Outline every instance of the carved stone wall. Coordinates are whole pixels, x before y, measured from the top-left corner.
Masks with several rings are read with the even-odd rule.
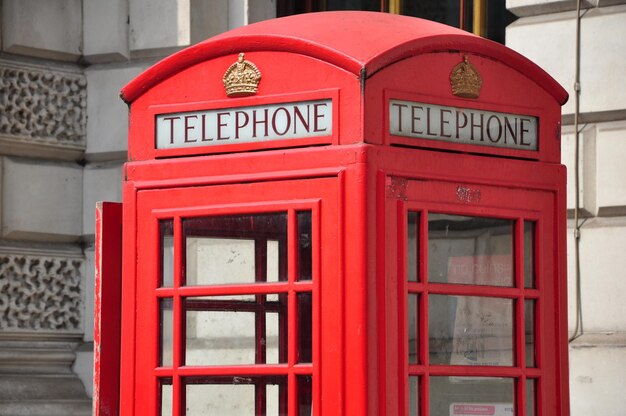
[[[85,76],[81,73],[24,65],[17,65],[0,61],[0,136],[11,138],[27,142],[42,143],[57,146],[84,149],[86,132],[86,108],[87,104]]]
[[[45,330],[77,332],[81,330],[81,275],[80,268],[83,260],[71,258],[28,256],[0,254],[0,329],[9,330]]]

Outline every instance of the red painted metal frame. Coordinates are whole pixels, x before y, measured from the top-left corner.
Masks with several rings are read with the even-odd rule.
[[[540,68],[506,47],[449,27],[412,18],[375,13],[337,12],[276,19],[240,28],[177,53],[149,69],[124,88],[121,96],[130,103],[129,160],[124,173],[124,235],[120,409],[122,415],[155,414],[158,397],[157,377],[172,377],[175,402],[183,396],[177,376],[287,374],[289,384],[295,387],[297,374],[313,374],[313,406],[317,415],[403,415],[406,410],[408,372],[427,374],[471,374],[537,378],[538,415],[569,415],[565,269],[565,171],[560,164],[560,106],[568,98],[564,90]],[[537,220],[536,269],[544,272],[536,289],[443,286],[422,282],[410,284],[411,291],[471,294],[537,299],[537,368],[428,366],[426,345],[421,347],[421,364],[409,367],[405,358],[405,300],[409,287],[403,283],[402,256],[407,210],[439,210],[515,219],[519,237],[522,217]],[[182,296],[259,293],[313,291],[314,356],[312,365],[296,364],[292,347],[286,364],[163,368],[156,367],[158,297],[175,298],[174,319],[180,327]],[[181,235],[181,217],[206,215],[266,212],[279,209],[290,212],[289,282],[235,286],[181,287],[181,275],[176,274],[174,288],[157,288],[158,218],[174,218],[175,235]],[[333,137],[287,140],[270,143],[166,150],[154,149],[154,116],[161,113],[332,98],[333,102]],[[442,105],[539,116],[539,150],[535,152],[490,148],[399,137],[389,134],[388,101],[392,98],[431,102]],[[295,263],[293,227],[297,207],[313,210],[316,253],[313,268],[318,274],[314,282],[293,282]],[[257,96],[228,99],[220,82],[223,74],[241,52],[259,67],[263,75]],[[479,100],[452,97],[449,80],[450,70],[466,56],[484,78]],[[459,185],[484,190],[480,202],[458,203],[452,190]],[[290,298],[289,344],[295,345],[295,297]],[[427,300],[421,303],[422,335],[427,333]],[[524,304],[516,303],[517,340],[524,330],[519,323]],[[181,363],[181,330],[177,330],[175,361]],[[524,383],[518,385],[518,411],[524,407]],[[295,392],[289,391],[289,414],[296,414]],[[515,268],[519,280],[524,268],[518,261]],[[423,376],[422,393],[428,392],[428,378]],[[175,252],[181,253],[181,239],[176,239]],[[175,270],[181,270],[180,255],[175,259]],[[521,245],[516,244],[516,256],[523,254]],[[523,357],[521,345],[515,355]]]
[[[136,303],[144,316],[158,316],[152,292],[160,298],[174,296],[174,316],[175,328],[181,318],[176,311],[180,309],[179,297],[204,295],[280,293],[293,293],[289,302],[289,358],[287,364],[238,366],[232,367],[215,366],[211,367],[181,367],[171,369],[155,368],[157,338],[156,323],[151,319],[138,323],[135,348],[143,352],[136,362],[139,387],[143,391],[157,391],[158,386],[154,377],[151,382],[145,378],[147,374],[173,379],[174,401],[182,397],[176,376],[244,374],[286,374],[294,388],[289,389],[290,414],[295,414],[296,402],[295,376],[299,374],[313,374],[314,407],[328,410],[341,405],[341,400],[331,401],[325,404],[320,402],[320,386],[322,382],[332,387],[334,383],[339,382],[329,370],[324,371],[325,365],[335,367],[333,356],[337,352],[329,352],[320,344],[320,322],[342,315],[339,311],[327,317],[320,317],[320,297],[330,305],[340,292],[333,288],[341,279],[333,279],[333,266],[329,265],[324,272],[325,280],[320,280],[321,255],[317,248],[314,252],[314,281],[293,282],[296,274],[295,231],[292,225],[289,229],[289,282],[265,283],[250,285],[226,285],[206,287],[181,287],[179,271],[175,275],[175,288],[156,288],[157,276],[157,248],[154,243],[139,253],[137,276],[142,276],[138,283]],[[216,188],[177,188],[168,190],[139,192],[138,233],[151,236],[149,241],[158,242],[158,219],[174,218],[175,235],[180,235],[180,218],[207,215],[288,211],[291,225],[295,222],[295,210],[313,209],[313,247],[319,247],[320,232],[324,239],[337,240],[329,236],[336,232],[336,228],[329,223],[338,224],[332,207],[336,194],[336,179],[325,179],[321,178],[294,182],[284,181],[278,183],[268,182],[245,185],[223,185]],[[314,335],[313,364],[298,364],[296,345],[297,338],[295,293],[313,290],[313,329]],[[324,195],[326,217],[328,225],[323,228],[319,199],[302,199],[302,195],[311,194],[311,189],[319,189],[312,194]],[[181,363],[181,351],[177,351],[182,342],[180,329],[175,329],[174,361]],[[156,402],[137,404],[136,415],[142,412],[155,413]],[[331,329],[341,322],[327,322],[323,325],[339,336],[340,332]],[[175,252],[181,253],[180,239],[175,239]],[[175,255],[175,269],[180,270],[179,255]],[[211,200],[212,205],[202,207],[202,201]],[[225,205],[219,201],[234,201]],[[328,249],[332,249],[333,243],[327,243]],[[217,192],[216,197],[210,198],[212,192]],[[340,389],[335,386],[335,392],[340,393]],[[322,353],[326,359],[320,362]],[[150,280],[143,276],[154,276]],[[234,202],[237,198],[242,200],[238,203]],[[257,187],[258,192],[250,192]],[[329,312],[333,309],[326,305]],[[333,257],[326,254],[325,258]]]
[[[95,268],[94,287],[94,359],[93,416],[100,416],[117,415],[119,407],[120,363],[121,286],[122,228],[122,203],[98,202],[96,209]]]
[[[429,375],[439,375],[512,377],[516,379],[516,414],[525,414],[525,381],[527,377],[537,379],[537,415],[569,415],[568,378],[560,378],[567,372],[565,274],[562,250],[556,249],[562,244],[564,221],[564,189],[559,183],[564,179],[564,169],[555,165],[539,165],[540,172],[531,172],[529,162],[498,163],[497,159],[469,158],[457,161],[457,165],[446,164],[447,155],[417,151],[412,155],[399,149],[391,152],[379,152],[378,193],[386,195],[386,202],[378,204],[379,232],[384,232],[386,238],[379,244],[378,259],[384,258],[384,266],[379,265],[379,304],[386,304],[384,318],[379,318],[379,325],[387,325],[384,339],[394,339],[393,334],[403,334],[392,342],[386,341],[383,357],[388,362],[378,379],[388,378],[378,394],[387,402],[379,408],[379,414],[408,414],[408,374],[420,375],[420,414],[428,415]],[[431,211],[455,214],[515,219],[515,287],[510,288],[428,283],[424,278],[427,268],[426,213]],[[428,365],[428,297],[429,293],[480,296],[491,296],[515,299],[515,364],[510,367],[476,367]],[[409,211],[420,212],[419,282],[406,282],[406,257],[407,215]],[[536,222],[535,253],[536,287],[532,289],[524,288],[522,236],[524,218]],[[419,293],[419,363],[408,365],[406,300],[408,293]],[[523,299],[536,299],[535,327],[536,363],[534,368],[526,367],[525,356],[523,309]],[[458,186],[471,188],[481,193],[480,201],[460,201],[456,193]],[[466,164],[474,165],[469,177]],[[433,169],[444,164],[446,169]]]

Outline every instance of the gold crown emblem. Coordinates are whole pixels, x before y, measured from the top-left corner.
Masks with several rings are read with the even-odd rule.
[[[233,63],[226,71],[223,77],[223,81],[226,91],[227,96],[231,97],[235,97],[253,95],[257,93],[259,83],[261,79],[261,74],[256,65],[251,62],[244,59],[244,53],[240,53],[237,62]]]
[[[467,55],[466,54],[463,61],[454,67],[450,75],[450,79],[453,95],[466,98],[478,98],[482,84],[481,76],[474,66],[469,63]]]

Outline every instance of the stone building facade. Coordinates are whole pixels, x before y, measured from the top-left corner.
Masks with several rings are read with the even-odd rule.
[[[93,335],[94,208],[97,200],[120,201],[123,163],[126,159],[127,108],[118,97],[119,88],[157,60],[187,46],[231,28],[276,16],[277,0],[0,0],[0,415],[49,415],[90,414]],[[570,329],[576,337],[570,344],[570,372],[572,415],[623,414],[626,401],[620,387],[626,361],[626,257],[623,253],[626,241],[626,103],[626,0],[582,0],[580,15],[580,59],[576,62],[576,0],[507,0],[507,8],[520,18],[507,28],[506,44],[538,63],[569,90],[571,98],[563,109],[563,160],[569,168],[569,207],[572,219],[575,206],[575,81],[578,67],[580,76],[579,127],[579,229],[580,275],[576,275],[574,219],[569,222]],[[582,316],[576,332],[576,315]]]

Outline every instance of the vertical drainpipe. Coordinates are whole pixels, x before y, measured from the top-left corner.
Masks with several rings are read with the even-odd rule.
[[[580,198],[579,194],[580,188],[580,165],[579,161],[580,151],[580,134],[579,130],[580,100],[580,94],[581,90],[580,81],[581,49],[581,16],[580,12],[581,0],[577,0],[576,15],[576,32],[575,43],[576,41],[574,94],[575,102],[574,124],[575,140],[575,158],[574,165],[575,187],[574,226],[574,240],[575,281],[576,297],[576,308],[575,327],[572,335],[569,340],[569,343],[583,334],[581,285],[580,258],[580,233],[581,225],[579,220],[580,208]]]

